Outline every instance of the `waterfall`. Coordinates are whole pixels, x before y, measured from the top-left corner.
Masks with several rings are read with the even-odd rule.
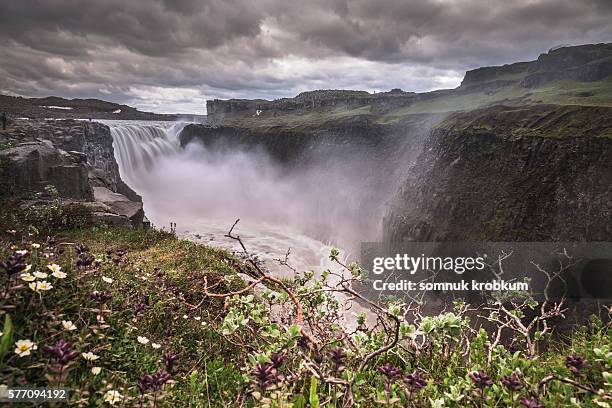
[[[180,147],[178,136],[187,123],[183,122],[175,123],[117,123],[107,122],[111,132],[115,157],[118,164],[121,177],[129,184],[138,180],[139,176],[150,171],[158,159],[176,154]]]

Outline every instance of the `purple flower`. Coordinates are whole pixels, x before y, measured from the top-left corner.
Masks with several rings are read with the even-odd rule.
[[[501,381],[502,385],[511,391],[519,391],[522,387],[522,383],[520,378],[516,372],[514,372],[510,375],[505,375],[501,377]]]
[[[95,261],[95,257],[93,255],[85,253],[80,253],[79,255],[76,263],[77,267],[81,268],[85,268],[89,266]]]
[[[252,380],[251,381],[251,387],[252,391],[258,391],[263,392],[267,389],[277,384],[283,380],[283,376],[274,365],[272,362],[268,362],[264,363],[257,363],[255,367],[251,373]]]
[[[156,392],[160,391],[163,386],[171,379],[171,375],[161,369],[159,372],[152,375],[147,374],[140,379],[138,383],[138,388],[141,394],[145,393],[149,390]]]
[[[407,375],[403,379],[403,381],[407,386],[410,393],[411,394],[419,391],[426,386],[427,382],[417,370],[412,373]]]
[[[379,367],[379,371],[384,374],[387,378],[385,385],[385,391],[388,395],[391,391],[392,385],[400,378],[402,374],[402,370],[396,367],[389,363],[386,363]]]
[[[567,356],[565,359],[565,363],[567,367],[571,370],[573,374],[577,375],[582,369],[586,368],[587,364],[587,360],[585,358],[575,355],[571,355],[573,356]]]
[[[531,397],[529,398],[525,397],[521,397],[520,400],[521,405],[522,405],[527,408],[545,408],[543,404],[540,404],[538,398],[536,397]]]
[[[483,389],[492,385],[493,383],[492,379],[483,371],[481,369],[480,371],[476,371],[471,373],[470,376],[474,384],[477,388]]]
[[[77,254],[81,254],[84,253],[89,252],[89,248],[87,245],[80,243],[78,243],[75,247]]]
[[[47,356],[61,365],[64,366],[66,365],[77,357],[78,357],[79,353],[71,349],[71,345],[63,340],[61,340],[53,346],[44,346],[42,350],[43,354]]]
[[[398,368],[389,363],[386,363],[379,367],[379,371],[385,375],[388,379],[388,380],[393,381],[397,380],[401,375],[402,373],[401,369]]]
[[[22,272],[26,267],[26,258],[28,254],[13,253],[8,259],[9,260],[0,263],[0,268],[4,269],[8,275],[13,275],[17,273]]]
[[[112,294],[110,292],[104,291],[95,291],[91,293],[91,297],[96,303],[100,304],[100,305],[105,303],[112,298]]]
[[[163,355],[163,363],[165,368],[167,372],[171,373],[174,371],[174,367],[177,362],[179,358],[179,355],[174,353],[167,353]]]
[[[339,347],[335,347],[335,348],[331,350],[328,354],[328,356],[334,365],[333,369],[335,373],[340,374],[345,370],[346,357],[347,357],[346,353]]]
[[[284,355],[283,355],[280,353],[273,353],[270,358],[271,361],[270,361],[273,366],[278,369],[281,367],[285,359]]]

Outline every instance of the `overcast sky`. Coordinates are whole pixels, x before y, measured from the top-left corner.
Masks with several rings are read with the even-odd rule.
[[[163,112],[205,113],[205,100],[216,98],[279,98],[314,89],[353,89],[377,91],[399,88],[412,91],[424,91],[458,86],[466,69],[532,59],[556,45],[612,42],[612,0],[93,0],[0,0],[0,93],[30,96],[94,97],[132,105],[144,110]]]

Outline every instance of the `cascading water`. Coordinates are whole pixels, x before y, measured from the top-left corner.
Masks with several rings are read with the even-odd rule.
[[[142,196],[147,215],[156,226],[167,226],[171,221],[178,224],[178,233],[189,239],[224,248],[238,250],[234,241],[223,237],[237,217],[243,219],[237,227],[253,253],[257,253],[277,274],[286,274],[290,269],[280,267],[273,259],[282,259],[287,251],[291,247],[293,266],[300,270],[320,269],[330,267],[327,260],[331,247],[286,226],[282,219],[276,224],[267,212],[263,217],[258,200],[263,197],[265,204],[277,212],[272,206],[273,194],[269,189],[268,184],[276,185],[276,181],[269,182],[263,179],[270,177],[268,172],[258,172],[261,163],[242,157],[215,157],[204,150],[191,151],[180,148],[179,136],[186,123],[106,121],[110,128],[116,157],[122,179]],[[244,184],[242,179],[251,176]]]
[[[250,252],[257,255],[273,275],[290,277],[294,271],[278,262],[291,250],[289,262],[298,272],[311,271],[319,272],[336,267],[329,259],[331,246],[306,235],[287,221],[291,219],[309,220],[302,207],[293,208],[295,202],[302,202],[298,196],[304,183],[299,180],[283,178],[264,157],[235,152],[219,156],[197,145],[182,149],[179,142],[179,136],[186,123],[117,122],[107,121],[113,137],[115,154],[122,179],[142,196],[146,214],[155,226],[167,226],[171,222],[177,223],[177,232],[181,237],[208,245],[241,252],[237,242],[224,236],[237,218],[242,218],[235,231],[240,235]]]
[[[179,148],[178,136],[187,123],[173,123],[139,124],[133,123],[111,124],[110,128],[113,139],[115,155],[119,165],[121,177],[130,185],[138,184],[138,178],[144,172],[151,170],[157,159],[177,153]]]

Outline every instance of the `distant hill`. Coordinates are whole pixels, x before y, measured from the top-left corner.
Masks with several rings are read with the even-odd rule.
[[[97,99],[67,99],[59,97],[32,98],[28,98],[0,95],[0,112],[5,112],[9,115],[15,117],[42,118],[108,119],[127,120],[175,120],[177,115],[158,114],[149,112],[143,112],[129,106],[118,104]]]
[[[293,98],[285,98],[271,101],[235,99],[207,101],[207,109],[210,121],[227,125],[268,128],[277,127],[315,127],[324,122],[359,117],[378,123],[391,123],[399,121],[407,115],[418,113],[441,113],[465,111],[497,105],[516,106],[544,104],[612,107],[612,44],[592,44],[579,46],[564,46],[552,49],[534,61],[521,62],[500,66],[478,68],[467,72],[460,86],[456,88],[423,93],[405,92],[399,89],[380,93],[370,93],[362,91],[332,90],[322,90],[302,93]]]

